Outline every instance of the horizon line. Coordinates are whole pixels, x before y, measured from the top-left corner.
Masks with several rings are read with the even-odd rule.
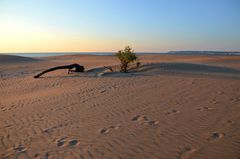
[[[33,53],[44,53],[42,54],[47,53],[117,53],[117,51],[37,51],[33,52],[0,52],[0,54],[15,54],[26,53],[24,54]],[[219,51],[211,50],[172,50],[170,51],[157,52],[155,51],[134,51],[134,53],[163,53],[180,52],[219,52],[236,53],[240,53],[240,51],[231,51],[217,50]]]

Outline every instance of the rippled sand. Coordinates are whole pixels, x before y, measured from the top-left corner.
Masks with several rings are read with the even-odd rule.
[[[0,158],[10,159],[15,158],[37,158],[48,159],[55,158],[106,159],[110,158],[123,159],[135,158],[168,159],[223,158],[240,158],[239,148],[240,142],[240,56],[191,56],[169,55],[140,55],[142,66],[137,71],[126,74],[114,73],[104,70],[103,66],[114,66],[118,64],[117,58],[111,56],[75,55],[33,59],[28,59],[11,56],[0,56]],[[46,74],[38,79],[33,79],[34,75],[49,67],[77,63],[85,66],[87,72],[68,74],[66,70],[61,70]]]

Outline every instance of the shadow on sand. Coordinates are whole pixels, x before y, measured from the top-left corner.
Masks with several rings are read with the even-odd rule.
[[[213,76],[220,77],[239,79],[240,79],[240,70],[232,68],[216,66],[203,64],[183,63],[153,63],[151,64],[145,64],[136,69],[132,69],[127,73],[122,73],[118,71],[114,72],[107,70],[103,67],[95,68],[87,70],[83,73],[75,73],[65,76],[56,76],[59,77],[65,77],[69,78],[80,77],[125,77],[146,76],[152,76],[168,74],[173,75],[203,75],[215,77]],[[52,76],[45,76],[48,78],[52,78]]]
[[[146,72],[150,73],[151,72],[160,73],[163,71],[167,71],[182,72],[201,73],[207,73],[207,74],[211,73],[230,74],[240,74],[240,70],[226,67],[215,66],[211,65],[201,64],[183,63],[156,63],[152,64],[147,64],[142,66],[139,71],[142,72]]]

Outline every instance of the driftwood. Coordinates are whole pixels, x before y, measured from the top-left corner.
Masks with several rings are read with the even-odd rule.
[[[72,65],[67,65],[54,67],[46,70],[42,72],[37,75],[34,76],[34,78],[38,78],[42,75],[48,72],[49,72],[61,69],[68,69],[68,74],[71,72],[84,72],[84,66],[82,66],[78,64],[70,64]]]

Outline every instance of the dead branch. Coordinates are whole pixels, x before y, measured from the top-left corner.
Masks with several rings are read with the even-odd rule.
[[[67,65],[54,67],[46,70],[42,72],[37,75],[34,76],[34,78],[38,78],[44,74],[48,72],[49,72],[61,69],[68,69],[68,73],[73,72],[84,72],[84,66],[82,66],[78,64],[70,64],[72,65]]]

